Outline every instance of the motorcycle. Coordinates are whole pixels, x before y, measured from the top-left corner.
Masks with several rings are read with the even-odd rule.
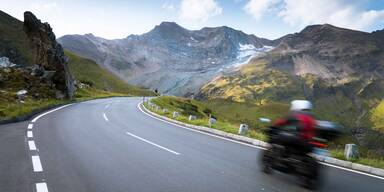
[[[271,174],[274,170],[285,173],[296,175],[299,179],[302,186],[311,190],[317,189],[321,183],[321,176],[322,164],[319,163],[314,156],[314,152],[320,152],[324,154],[327,146],[327,142],[336,138],[340,134],[339,127],[335,124],[330,122],[318,121],[316,130],[317,132],[316,137],[309,144],[305,144],[298,142],[297,136],[294,131],[290,131],[289,129],[281,129],[274,127],[268,127],[266,130],[266,134],[269,140],[270,146],[267,150],[264,151],[261,159],[262,171],[267,174]]]

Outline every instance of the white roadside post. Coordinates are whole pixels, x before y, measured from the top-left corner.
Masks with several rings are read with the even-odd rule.
[[[345,148],[344,154],[346,159],[354,159],[358,158],[358,152],[357,145],[353,144],[347,144],[346,143]]]
[[[179,115],[179,113],[175,111],[173,113],[173,118],[177,118]]]
[[[164,113],[167,113],[168,111],[169,110],[165,108],[161,111]]]
[[[214,118],[210,117],[209,119],[209,123],[208,121],[210,127],[214,124],[215,124],[217,120]]]
[[[248,129],[248,125],[246,124],[240,124],[239,131],[238,129],[238,134],[243,135],[245,135],[247,133]]]
[[[197,119],[198,118],[194,115],[190,115],[189,117],[189,121],[192,121]]]

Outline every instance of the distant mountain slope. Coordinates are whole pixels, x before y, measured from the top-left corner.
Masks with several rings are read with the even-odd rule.
[[[322,86],[342,86],[352,84],[356,84],[356,95],[371,92],[370,95],[383,96],[374,94],[374,90],[368,90],[372,83],[380,81],[384,79],[384,39],[380,31],[373,33],[368,33],[338,28],[327,24],[325,25],[316,25],[307,27],[299,33],[288,35],[280,38],[280,44],[274,49],[263,56],[253,59],[250,63],[239,70],[217,78],[202,89],[201,95],[224,97],[228,97],[228,90],[234,90],[238,84],[254,86],[266,81],[275,85],[263,85],[262,90],[267,90],[282,91],[282,89],[275,89],[274,86],[285,87],[288,84],[294,84],[295,92],[303,97],[312,98],[313,94],[309,90],[305,83],[309,82],[313,84],[314,81],[322,82]],[[246,94],[236,94],[236,97],[246,97],[250,98],[258,96],[266,96],[262,93],[254,93],[255,89],[249,88]],[[280,95],[275,93],[270,95],[274,99],[285,99],[278,96]],[[285,94],[285,97],[291,98],[289,94]],[[246,80],[253,77],[254,81]],[[240,82],[232,83],[237,80]],[[222,82],[227,79],[226,83]]]
[[[153,95],[149,90],[142,89],[138,87],[130,85],[126,83],[122,80],[118,78],[107,70],[103,69],[97,64],[94,61],[80,57],[66,50],[65,53],[69,58],[68,64],[71,71],[75,78],[80,82],[85,84],[81,86],[90,86],[93,88],[101,90],[110,92],[127,94],[136,95]]]
[[[234,71],[220,76],[203,86],[197,97],[208,99],[229,99],[237,101],[261,104],[268,102],[281,102],[286,103],[294,99],[308,99],[314,102],[317,115],[321,118],[332,120],[342,123],[361,142],[373,141],[365,138],[372,137],[371,127],[379,129],[376,125],[378,111],[371,112],[384,99],[384,39],[381,31],[370,33],[355,31],[339,28],[329,25],[314,25],[306,28],[300,32],[282,37],[278,46],[263,56],[253,59],[247,64]],[[371,117],[372,113],[376,114],[375,118]]]
[[[131,35],[124,39],[110,40],[103,39],[89,34],[83,36],[79,35],[69,35],[58,38],[64,47],[77,54],[93,60],[120,77],[131,83],[148,87],[157,88],[163,92],[181,95],[196,92],[200,86],[218,74],[226,68],[241,63],[246,62],[252,55],[270,50],[276,43],[266,39],[259,38],[253,35],[248,35],[240,31],[235,30],[228,27],[206,28],[199,30],[193,31],[185,29],[173,22],[164,22],[159,25],[149,32],[142,35]]]
[[[308,74],[314,74],[324,79],[331,80],[335,82],[349,82],[350,78],[361,77],[382,77],[384,64],[384,39],[378,35],[381,33],[368,33],[339,28],[326,24],[324,25],[315,25],[307,27],[299,33],[287,36],[281,39],[282,42],[272,51],[281,58],[271,60],[272,64],[271,67],[288,73],[297,75]]]

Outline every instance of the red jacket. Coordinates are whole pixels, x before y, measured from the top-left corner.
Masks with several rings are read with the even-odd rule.
[[[315,135],[315,128],[316,122],[314,118],[310,115],[305,113],[301,113],[297,112],[292,114],[287,118],[278,119],[274,124],[274,126],[279,127],[292,124],[292,123],[296,123],[294,124],[297,125],[299,133],[300,138],[301,138],[308,141],[312,139]]]

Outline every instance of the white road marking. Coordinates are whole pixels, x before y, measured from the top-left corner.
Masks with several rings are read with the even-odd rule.
[[[33,138],[33,134],[32,131],[27,131],[27,137],[29,138]]]
[[[34,141],[28,141],[29,149],[32,150],[37,150],[36,146]]]
[[[32,129],[33,128],[33,124],[28,124],[28,129]]]
[[[329,166],[340,169],[347,171],[348,171],[364,175],[380,179],[384,180],[384,177],[379,176],[370,174],[368,173],[363,172],[347,168],[338,166],[337,165],[327,164],[329,163],[319,162],[324,165]]]
[[[43,170],[39,156],[32,156],[32,160],[33,168],[34,172],[42,172]]]
[[[170,122],[167,121],[151,115],[141,109],[140,106],[142,103],[141,101],[137,106],[140,111],[148,116],[166,123],[171,124],[178,127],[185,129],[203,134],[221,139],[236,143],[254,148],[265,150],[266,150],[266,148],[257,146],[242,142],[234,140],[220,136],[205,132],[197,130],[183,126]],[[356,173],[384,180],[384,177],[379,176],[355,170],[326,163],[322,162],[320,162],[321,164],[332,167],[340,169],[347,171]]]
[[[39,115],[36,117],[31,121],[32,123],[36,122],[39,118],[43,117],[43,116],[55,111],[56,111],[65,107],[67,107],[71,105],[74,105],[72,104],[68,104],[57,108],[44,113]]]
[[[127,132],[125,133],[140,140],[155,146],[162,149],[172,153],[176,155],[180,155],[180,153],[174,151],[167,148],[154,143],[145,139],[135,135],[129,132]]]
[[[39,192],[48,192],[47,184],[45,183],[36,183],[36,191]]]
[[[103,113],[103,116],[106,121],[110,121],[109,120],[106,115],[107,114]]]

